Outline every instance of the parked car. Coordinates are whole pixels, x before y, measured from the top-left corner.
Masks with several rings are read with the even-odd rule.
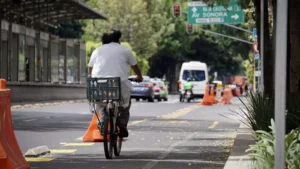
[[[133,98],[137,100],[137,101],[141,100],[139,99],[148,100],[148,102],[154,102],[154,91],[153,84],[150,80],[150,77],[148,76],[143,76],[143,82],[138,83],[133,81],[133,79],[137,76],[130,76],[129,79],[131,82],[133,86],[132,90],[131,91],[131,98]]]
[[[163,81],[153,81],[154,85],[154,91],[155,99],[157,99],[159,101],[163,100],[166,101],[168,100],[168,91],[167,87]]]

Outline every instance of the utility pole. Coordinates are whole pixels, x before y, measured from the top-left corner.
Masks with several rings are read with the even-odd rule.
[[[285,169],[285,140],[286,118],[286,83],[287,77],[286,79],[287,57],[287,37],[288,27],[287,29],[288,21],[288,0],[277,0],[277,7],[276,14],[277,18],[276,23],[276,35],[275,58],[275,115],[275,169]]]

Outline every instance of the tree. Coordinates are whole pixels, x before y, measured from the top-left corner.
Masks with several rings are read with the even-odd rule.
[[[142,70],[145,74],[149,68],[148,60],[155,52],[157,47],[156,40],[159,36],[152,27],[153,21],[147,11],[147,3],[143,0],[126,0],[122,1],[114,0],[105,0],[101,1],[95,0],[89,0],[87,3],[91,6],[104,13],[109,17],[109,22],[98,21],[94,21],[90,20],[85,22],[86,26],[84,27],[85,33],[84,37],[88,40],[95,41],[100,41],[101,36],[104,32],[108,32],[112,28],[117,28],[121,30],[122,34],[121,42],[128,42],[136,53],[139,66],[143,68]]]

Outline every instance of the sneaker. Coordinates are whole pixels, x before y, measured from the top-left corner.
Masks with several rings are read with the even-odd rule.
[[[103,137],[104,133],[104,123],[102,123],[98,122],[98,128],[100,131],[100,133]]]

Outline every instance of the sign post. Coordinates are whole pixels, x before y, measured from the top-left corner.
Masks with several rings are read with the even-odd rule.
[[[208,5],[201,1],[196,1],[192,2],[188,2],[188,23],[191,24],[237,24],[244,23],[244,12],[242,8],[237,4],[237,1],[233,1],[229,2],[228,7],[226,8],[222,5],[216,4],[215,3],[213,7],[208,6]]]
[[[216,100],[219,102],[221,102],[221,99],[222,95],[221,97],[222,93],[221,95],[222,91],[222,84],[217,84],[216,95]]]

